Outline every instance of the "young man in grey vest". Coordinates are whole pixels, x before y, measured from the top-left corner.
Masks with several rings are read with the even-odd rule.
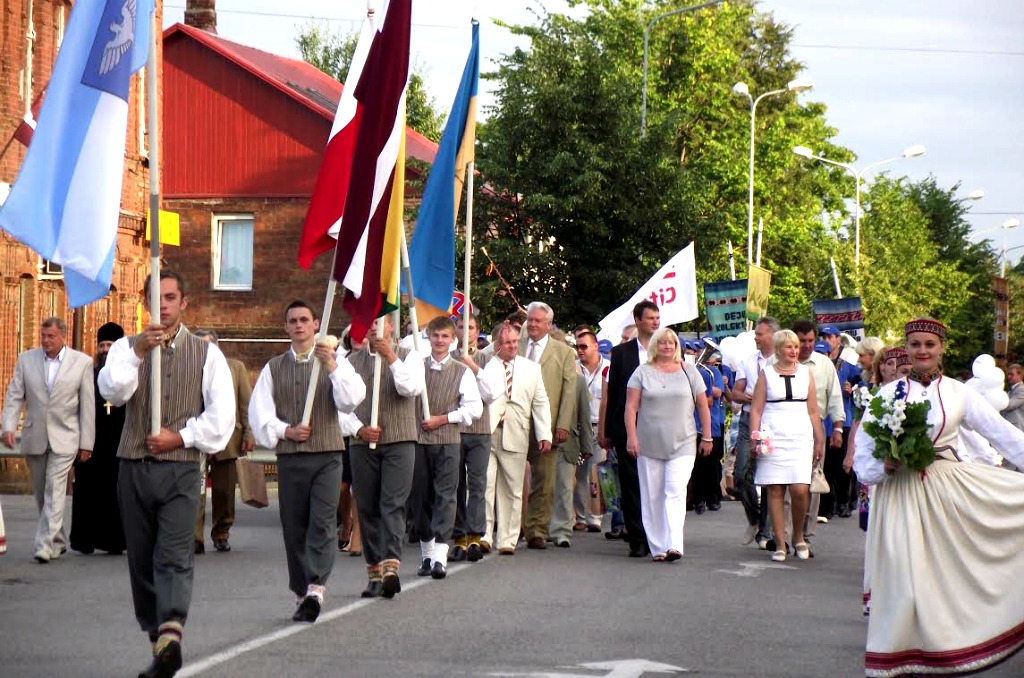
[[[484,368],[492,356],[475,349],[479,336],[479,320],[473,313],[460,316],[457,327],[457,339],[461,340],[464,335],[465,322],[469,323],[469,351],[462,347],[453,352],[452,356],[467,366],[475,376],[484,407],[481,416],[470,425],[462,427],[459,469],[459,485],[456,496],[456,515],[453,533],[454,543],[449,556],[450,561],[468,560],[475,563],[484,556],[481,543],[486,523],[485,500],[487,481],[487,469],[490,457],[491,431],[488,407],[504,385],[499,383],[492,387],[485,378]]]
[[[483,408],[475,377],[466,366],[452,357],[450,350],[455,340],[456,325],[446,316],[432,318],[426,327],[432,354],[425,360],[425,389],[431,416],[422,420],[422,406],[416,409],[421,418],[412,491],[413,533],[420,543],[422,565],[416,574],[441,579],[446,577],[447,557],[455,520],[461,444],[461,428],[470,425],[480,417]]]
[[[293,616],[293,621],[313,623],[318,616],[324,602],[325,588],[335,560],[336,515],[341,483],[343,439],[338,413],[350,413],[365,397],[365,386],[345,359],[335,357],[335,351],[325,344],[314,345],[320,321],[312,307],[304,301],[295,300],[285,309],[285,329],[291,342],[289,351],[272,359],[261,371],[249,403],[249,419],[257,443],[276,451],[279,483],[279,508],[289,576],[289,588],[297,597],[298,606]],[[314,358],[320,361],[321,368],[317,379],[310,422],[306,426],[302,421]]]
[[[200,492],[200,459],[223,450],[235,427],[235,398],[229,367],[219,348],[191,334],[181,321],[187,303],[184,280],[176,273],[161,270],[159,322],[153,321],[143,333],[115,341],[97,380],[101,395],[114,406],[127,405],[125,423],[117,455],[120,459],[118,489],[136,618],[152,643],[153,661],[139,678],[171,678],[182,665],[181,641],[190,603],[194,566],[193,539]],[[161,345],[160,432],[151,435],[151,350]],[[143,297],[148,309],[150,278],[146,278]]]
[[[351,354],[347,358],[367,386],[367,396],[349,419],[356,436],[351,442],[349,453],[364,555],[369,581],[361,596],[393,598],[401,589],[398,571],[406,529],[406,504],[412,484],[416,442],[418,438],[417,397],[423,392],[425,384],[423,358],[415,352],[392,344],[393,324],[389,315],[375,321],[368,334],[370,339],[366,347]],[[370,427],[373,394],[372,390],[375,354],[381,357],[378,423]],[[383,323],[383,337],[377,338],[377,323]]]

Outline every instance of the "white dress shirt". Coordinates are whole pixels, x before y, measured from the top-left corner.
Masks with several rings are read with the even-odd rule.
[[[52,390],[53,385],[55,381],[62,362],[66,354],[67,348],[65,344],[61,349],[56,357],[52,359],[44,354],[44,364],[46,368],[46,385],[48,390]]]
[[[639,363],[637,364],[642,365],[647,364],[648,358],[648,348],[643,345],[638,336],[637,340]]]
[[[610,361],[602,356],[594,372],[591,372],[586,366],[578,362],[578,366],[581,373],[584,377],[588,388],[588,398],[590,407],[591,419],[591,423],[596,426],[599,422],[600,410],[602,398],[603,384],[607,382],[607,378],[610,367]]]
[[[423,357],[414,350],[409,350],[405,360],[397,359],[388,366],[391,372],[394,385],[399,395],[405,397],[417,397],[425,391],[425,373]],[[352,435],[366,424],[360,421],[357,416],[353,413],[342,427],[343,431],[352,431]],[[366,394],[372,398],[371,393]]]
[[[235,428],[236,408],[234,383],[226,359],[216,345],[210,343],[203,368],[202,391],[204,410],[198,417],[188,419],[184,428],[177,432],[182,436],[183,447],[197,449],[209,455],[216,454],[226,448]],[[98,384],[101,395],[114,406],[123,406],[135,393],[139,384],[139,369],[143,361],[128,343],[128,337],[123,337],[115,342],[110,349],[105,364],[98,377]],[[183,324],[171,344],[172,348],[187,330]]]
[[[467,367],[464,371],[460,380],[459,389],[459,407],[447,414],[448,422],[452,424],[459,424],[465,426],[469,426],[483,414],[483,404],[480,392],[477,385],[477,380],[471,370]],[[436,361],[432,355],[426,359],[426,369],[440,371],[452,358],[449,353],[441,362]]]
[[[765,357],[759,349],[758,351],[741,360],[735,371],[735,381],[745,380],[745,393],[752,396],[761,371],[769,361],[769,357]],[[751,403],[744,403],[742,411],[749,414],[751,407]]]
[[[278,418],[274,397],[274,385],[269,363],[262,370],[253,390],[249,405],[249,417],[250,427],[258,444],[269,449],[275,449],[277,445],[285,436],[286,429],[301,422],[286,422]],[[365,384],[348,361],[336,354],[337,368],[329,374],[335,406],[339,413],[350,413],[362,402],[366,395]],[[289,349],[294,359],[298,357],[293,346]]]

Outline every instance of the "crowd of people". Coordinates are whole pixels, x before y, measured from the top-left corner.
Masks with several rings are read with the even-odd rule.
[[[1020,365],[1009,366],[1010,403],[1001,417],[980,395],[942,373],[945,327],[926,318],[908,323],[906,341],[892,347],[873,337],[847,347],[837,327],[798,320],[785,329],[768,316],[754,323],[755,352],[727,366],[714,343],[683,338],[661,325],[657,304],[641,301],[616,347],[585,325],[566,333],[555,327],[552,307],[537,301],[496,325],[486,343],[474,315],[433,318],[422,331],[424,343],[395,339],[390,316],[381,317],[359,342],[346,329],[338,346],[317,340],[321,320],[308,302],[294,301],[282,311],[290,346],[263,366],[252,388],[245,366],[220,352],[216,332],[185,328],[186,286],[179,274],[162,271],[158,322],[133,337],[111,322],[98,330],[95,361],[65,345],[65,324],[55,317],[43,322],[40,347],[20,355],[4,406],[2,442],[12,448],[23,410],[21,449],[30,468],[39,516],[32,557],[46,565],[71,550],[127,553],[136,619],[152,644],[153,659],[140,678],[172,677],[182,665],[181,644],[190,604],[194,556],[204,552],[206,474],[212,489],[212,545],[217,552],[230,552],[238,458],[260,446],[276,453],[279,511],[296,623],[317,620],[338,550],[363,556],[368,580],[361,596],[393,598],[401,591],[400,567],[408,540],[418,544],[417,576],[445,579],[450,562],[572,546],[575,533],[600,533],[606,512],[611,514],[606,539],[626,542],[629,556],[667,564],[683,559],[686,514],[720,510],[723,500],[737,500],[745,511],[744,544],[754,543],[775,561],[812,558],[816,525],[858,514],[867,533],[864,584],[866,614],[870,603],[866,671],[874,676],[964,672],[989,666],[1024,646],[1024,590],[1014,584],[1024,556],[1024,476],[966,459],[962,436],[990,445],[1011,463],[1024,469],[1024,387]],[[913,473],[874,451],[877,419],[856,397],[857,392],[931,404],[928,429],[938,457],[925,473]],[[160,346],[160,432],[151,421],[152,350]],[[70,540],[64,532],[65,487],[73,466],[75,499]]]

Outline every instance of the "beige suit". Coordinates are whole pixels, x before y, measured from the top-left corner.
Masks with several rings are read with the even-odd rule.
[[[553,429],[561,429],[571,432],[576,422],[577,392],[576,354],[568,345],[549,336],[539,359],[544,385],[547,392]],[[526,537],[546,539],[553,506],[558,450],[543,455],[538,452],[536,444],[531,443],[528,459],[531,466],[531,483],[525,523]],[[519,342],[519,356],[528,356],[529,340],[525,332]]]
[[[487,487],[485,496],[486,523],[483,541],[489,541],[495,526],[495,500],[497,499],[497,520],[498,532],[495,548],[515,548],[520,531],[522,496],[527,454],[533,441],[550,441],[552,437],[548,398],[539,366],[521,357],[515,357],[512,363],[512,395],[508,397],[505,382],[505,363],[499,358],[492,359],[484,369],[484,378],[494,386],[492,392],[498,395],[488,408],[492,429],[492,446],[487,472]]]
[[[68,474],[78,450],[93,450],[95,431],[95,401],[93,361],[90,357],[66,346],[51,388],[47,386],[47,365],[44,351],[40,348],[30,350],[19,355],[12,380],[7,391],[3,413],[3,432],[14,432],[23,408],[25,412],[20,448],[32,475],[34,496],[40,516],[35,537],[34,555],[43,560],[58,558],[67,545],[66,530],[62,527]]]

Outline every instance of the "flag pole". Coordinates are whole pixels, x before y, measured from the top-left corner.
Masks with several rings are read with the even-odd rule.
[[[401,232],[401,263],[406,283],[409,302],[409,314],[413,329],[412,333],[414,346],[414,350],[422,356],[421,343],[416,307],[416,303],[405,231],[404,227]],[[430,417],[430,410],[428,396],[425,389],[420,396],[424,420]]]
[[[320,328],[315,337],[315,345],[322,343],[328,332],[337,286],[337,282],[334,278],[332,265],[332,273],[329,278],[323,312],[320,322]],[[311,420],[312,410],[321,367],[319,359],[313,359],[309,384],[307,390],[304,408],[301,422],[302,426],[308,426]]]
[[[763,231],[763,217],[760,217],[758,224],[757,245],[756,254],[756,265],[761,267],[761,251]]]
[[[731,280],[736,281],[736,274],[734,253],[731,241],[727,241],[728,245],[728,255],[730,268]]]
[[[466,209],[465,232],[464,294],[463,315],[464,326],[463,337],[463,345],[465,354],[471,356],[475,353],[477,347],[469,345],[469,318],[471,314],[471,267],[472,251],[474,171],[475,162],[471,161],[467,164],[466,185]]]
[[[836,266],[835,262],[833,257],[830,257],[830,265],[834,284],[836,292],[836,298],[842,298],[842,294]]]
[[[158,72],[157,37],[160,33],[155,10],[150,17],[150,40],[146,70],[149,136],[149,147],[148,152],[150,188],[150,285],[149,293],[150,325],[163,323],[160,312],[161,289],[160,280],[160,165],[159,148],[160,136],[158,102]],[[151,370],[150,375],[151,430],[153,436],[161,432],[161,346],[157,345],[150,353]]]

